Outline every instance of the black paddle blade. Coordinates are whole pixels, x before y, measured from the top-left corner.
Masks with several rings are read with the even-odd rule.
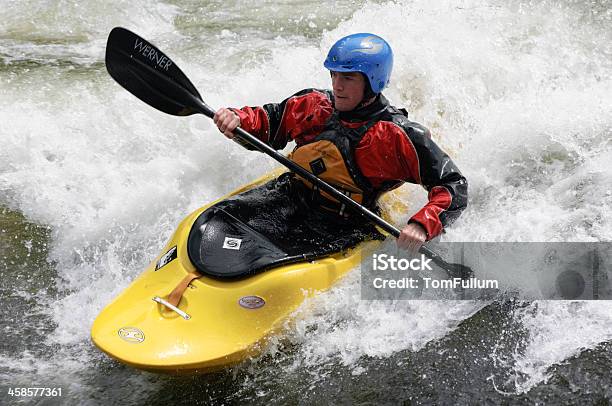
[[[470,267],[457,263],[450,263],[446,270],[450,278],[460,278],[466,280],[474,276],[474,272]]]
[[[448,263],[444,260],[436,253],[424,245],[420,247],[419,252],[423,254],[427,257],[431,259],[435,264],[447,272],[447,275],[452,278],[468,279],[474,275],[473,271],[470,267],[457,263]]]
[[[105,60],[107,69],[110,75],[122,86],[137,97],[151,106],[171,115],[186,116],[199,112],[210,116],[214,115],[214,111],[204,104],[197,90],[175,63],[162,52],[150,43],[136,34],[124,28],[116,27],[110,32],[107,43]]]

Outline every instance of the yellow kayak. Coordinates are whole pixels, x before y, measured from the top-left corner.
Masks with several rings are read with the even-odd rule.
[[[327,289],[360,263],[362,255],[375,249],[383,236],[370,224],[344,241],[334,233],[314,227],[310,242],[295,240],[293,231],[270,223],[275,215],[287,216],[286,202],[274,200],[280,177],[278,171],[267,175],[196,211],[184,219],[162,252],[134,282],[99,314],[93,323],[91,334],[94,344],[105,353],[125,364],[145,370],[175,374],[206,372],[238,363],[262,351],[267,338],[273,335],[306,298]],[[252,196],[261,196],[265,204],[258,207]],[[301,223],[288,226],[295,229],[308,226]],[[292,221],[304,221],[304,216],[299,215]],[[267,206],[272,213],[261,213]]]

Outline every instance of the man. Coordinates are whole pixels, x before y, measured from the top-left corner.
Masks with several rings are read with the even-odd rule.
[[[406,111],[391,106],[381,92],[389,83],[393,62],[392,50],[385,40],[373,34],[359,33],[342,38],[332,46],[324,63],[331,75],[332,91],[312,89],[302,90],[280,103],[239,109],[219,109],[213,119],[221,132],[230,138],[234,138],[233,131],[239,126],[276,149],[283,149],[291,139],[298,144],[289,158],[370,209],[374,208],[379,195],[406,182],[421,184],[428,190],[428,203],[412,217],[402,230],[397,242],[400,248],[415,251],[425,242],[437,236],[458,217],[467,204],[467,182],[449,157],[431,140],[428,130],[419,124],[408,120]],[[325,210],[334,211],[341,217],[349,216],[340,203],[304,180],[312,194],[312,201]]]

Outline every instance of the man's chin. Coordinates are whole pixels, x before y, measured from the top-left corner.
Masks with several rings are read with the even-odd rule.
[[[338,103],[337,99],[335,105],[336,110],[343,112],[349,111],[353,109],[353,108],[350,107],[343,103]]]

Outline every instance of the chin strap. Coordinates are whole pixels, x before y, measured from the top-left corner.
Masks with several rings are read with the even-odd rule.
[[[362,102],[361,101],[360,106],[366,106],[371,103],[375,99],[377,95],[372,89],[370,82],[368,78],[365,74],[361,73],[365,80],[365,83],[364,94]]]
[[[374,102],[376,98],[376,94],[373,94],[372,97],[368,98],[366,97],[368,96],[364,96],[364,98],[359,104],[357,107],[357,108],[361,108],[365,107]]]

